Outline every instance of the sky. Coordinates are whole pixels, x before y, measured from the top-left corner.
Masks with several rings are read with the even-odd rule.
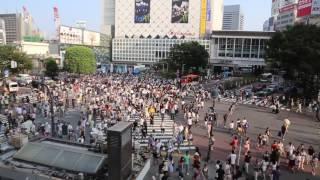
[[[87,29],[98,31],[100,30],[101,21],[102,15],[101,0],[1,0],[0,13],[9,13],[22,12],[22,7],[25,6],[33,18],[36,25],[42,31],[46,32],[47,37],[51,37],[54,32],[53,8],[54,6],[58,7],[61,21],[61,24],[71,26],[75,25],[75,21],[82,20],[87,21]],[[270,16],[271,10],[271,0],[224,0],[225,5],[236,4],[240,4],[245,16],[245,30],[262,30],[263,22]]]
[[[240,4],[242,11],[243,9],[244,15],[244,30],[262,30],[264,21],[268,19],[271,15],[271,12],[272,0],[224,0],[224,5]]]

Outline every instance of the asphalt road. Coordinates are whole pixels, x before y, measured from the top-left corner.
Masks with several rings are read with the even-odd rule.
[[[270,146],[258,151],[255,146],[258,133],[264,133],[265,129],[269,126],[272,136],[270,142],[273,142],[274,138],[278,140],[277,134],[282,124],[284,118],[289,118],[291,122],[284,144],[286,145],[290,140],[296,147],[301,143],[303,143],[307,149],[311,145],[315,148],[316,152],[320,152],[320,123],[315,121],[309,117],[290,112],[284,111],[278,114],[272,114],[270,109],[237,105],[234,114],[229,119],[227,125],[232,120],[241,119],[245,117],[249,123],[248,135],[251,140],[251,149],[253,157],[252,162],[257,158],[261,160],[262,155],[265,150],[270,151]],[[209,166],[209,174],[212,180],[215,175],[214,165],[216,160],[225,161],[230,153],[231,151],[230,143],[232,138],[228,130],[222,127],[222,122],[223,114],[226,113],[230,104],[222,102],[216,102],[216,110],[218,113],[218,121],[219,127],[215,128],[214,133],[216,141],[215,142],[214,149],[211,153],[211,160]],[[194,138],[194,145],[198,146],[204,159],[206,157],[208,146],[207,130],[206,130],[203,119],[205,110],[202,110],[200,118],[200,127],[192,127],[192,130]],[[318,168],[317,176],[311,176],[310,172],[311,170],[309,165],[305,167],[305,172],[297,172],[293,174],[288,171],[285,159],[282,159],[281,170],[281,179],[300,180],[316,180],[320,179],[320,172]],[[151,176],[156,174],[157,167],[152,167],[152,170],[145,179],[151,178]],[[186,123],[183,119],[181,113],[177,118],[180,123]],[[192,179],[191,175],[183,178],[186,180]],[[211,102],[206,102],[207,107],[211,105]],[[176,175],[170,179],[179,179]],[[177,158],[181,155],[176,154]],[[241,163],[243,160],[241,156],[241,158]]]

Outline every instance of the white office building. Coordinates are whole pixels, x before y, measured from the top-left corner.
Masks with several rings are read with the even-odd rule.
[[[281,31],[285,30],[288,26],[293,26],[297,21],[298,20],[297,15],[297,4],[290,4],[286,6],[283,6],[279,11],[279,13],[277,17],[276,18],[275,26],[275,30]]]
[[[244,28],[244,15],[240,6],[241,5],[226,5],[228,6],[224,6],[223,23],[223,30],[243,30]]]
[[[210,40],[182,39],[145,39],[147,38],[141,39],[121,38],[117,38],[113,39],[112,46],[112,57],[114,62],[126,64],[152,64],[157,62],[168,57],[170,50],[174,45],[183,43],[188,42],[195,41],[204,46],[209,53],[210,45]]]

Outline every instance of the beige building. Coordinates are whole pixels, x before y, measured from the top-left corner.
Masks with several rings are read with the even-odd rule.
[[[22,42],[21,45],[21,50],[27,54],[28,55],[48,55],[49,53],[49,45],[48,43],[36,42]]]
[[[36,42],[21,42],[20,45],[20,50],[25,53],[30,57],[32,58],[33,68],[32,72],[35,73],[40,73],[44,71],[45,67],[45,59],[51,57],[49,53],[49,45],[48,43]]]

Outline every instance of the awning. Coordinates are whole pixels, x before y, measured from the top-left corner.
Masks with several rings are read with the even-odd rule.
[[[82,150],[78,148],[73,148],[65,146],[58,146],[53,144],[41,143],[36,143],[30,142],[24,146],[14,155],[14,159],[25,161],[50,167],[53,167],[70,171],[77,172],[82,172],[90,174],[96,174],[99,169],[101,168],[105,161],[106,157],[105,155]]]

